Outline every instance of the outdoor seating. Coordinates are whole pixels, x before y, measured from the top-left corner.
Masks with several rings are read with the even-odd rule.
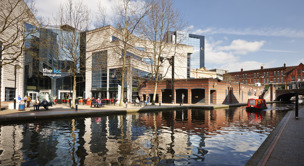
[[[52,102],[47,102],[43,103],[43,102],[39,104],[34,104],[33,106],[35,111],[36,110],[40,110],[40,108],[41,106],[45,108],[47,111],[48,109],[48,107],[53,105]]]

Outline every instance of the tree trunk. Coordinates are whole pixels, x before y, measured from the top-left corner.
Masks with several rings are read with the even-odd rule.
[[[76,77],[76,73],[74,73],[73,80],[73,95],[71,105],[72,108],[75,108],[76,94],[76,84],[77,86]]]
[[[122,78],[121,76],[121,91],[120,102],[119,106],[122,106],[124,93],[124,87],[125,71],[126,55],[127,50],[126,49],[126,44],[124,44],[125,46],[123,52],[123,62],[121,74]]]

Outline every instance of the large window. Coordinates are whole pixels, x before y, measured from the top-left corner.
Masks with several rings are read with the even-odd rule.
[[[7,88],[6,86],[5,91],[5,101],[13,101],[15,96],[15,88]]]
[[[101,52],[96,52],[92,54],[92,88],[106,88],[107,86],[107,51],[99,51]]]

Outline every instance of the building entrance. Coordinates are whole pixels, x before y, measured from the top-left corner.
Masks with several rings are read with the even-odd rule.
[[[191,89],[192,99],[192,104],[201,103],[205,103],[205,89]]]

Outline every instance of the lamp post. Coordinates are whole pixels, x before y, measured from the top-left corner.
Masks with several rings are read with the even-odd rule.
[[[15,89],[14,87],[15,91],[14,105],[14,109],[16,109],[16,102],[17,90],[16,92],[17,87],[16,83],[17,79],[17,71],[16,70],[20,68],[20,66],[16,64],[14,66],[14,72],[15,80],[14,85]]]

